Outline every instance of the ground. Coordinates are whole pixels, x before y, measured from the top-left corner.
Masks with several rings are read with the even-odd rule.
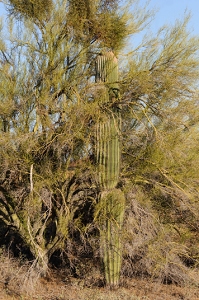
[[[199,289],[196,287],[181,287],[173,285],[167,285],[140,279],[128,279],[123,285],[123,286],[113,291],[103,287],[87,286],[84,280],[73,279],[73,278],[62,281],[57,277],[52,276],[48,279],[40,279],[32,290],[29,285],[27,290],[19,294],[16,287],[14,290],[11,285],[7,286],[1,282],[0,289],[0,300],[103,300],[107,299],[112,300],[199,300]]]

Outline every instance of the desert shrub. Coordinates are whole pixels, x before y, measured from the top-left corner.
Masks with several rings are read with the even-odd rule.
[[[191,260],[189,245],[189,240],[185,241],[178,230],[177,226],[168,222],[166,223],[162,222],[157,210],[155,210],[151,199],[146,199],[146,194],[142,192],[141,187],[137,187],[128,194],[128,207],[126,213],[126,217],[124,243],[124,258],[123,275],[130,277],[135,277],[146,278],[169,284],[172,283],[180,285],[184,285],[191,282],[196,283],[192,275],[192,269],[188,268],[188,261],[192,261],[192,267],[197,265],[197,260]]]

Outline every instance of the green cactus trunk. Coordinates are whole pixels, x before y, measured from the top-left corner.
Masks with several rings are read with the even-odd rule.
[[[118,123],[117,117],[110,116],[106,121],[102,121],[98,124],[97,129],[97,157],[98,167],[99,181],[101,188],[106,189],[111,189],[115,188],[118,182],[119,173],[120,165],[120,149],[118,129],[119,128]]]
[[[122,236],[122,230],[123,220],[125,205],[125,198],[123,193],[121,190],[115,188],[115,189],[101,192],[101,200],[99,206],[99,222],[101,233],[101,239],[100,239],[104,265],[106,284],[112,288],[119,285],[120,272],[121,268],[122,260],[122,242],[121,244]]]
[[[120,132],[121,118],[119,109],[116,105],[119,97],[118,76],[118,64],[116,58],[112,52],[107,52],[103,55],[98,55],[96,62],[96,77],[97,87],[100,92],[98,96],[99,110],[99,120],[97,124],[96,135],[96,150],[99,184],[101,189],[101,193],[98,214],[101,236],[101,246],[103,258],[105,274],[106,284],[112,287],[117,286],[119,283],[122,255],[121,237],[124,211],[125,207],[125,198],[123,192],[115,187],[118,183],[120,168]]]
[[[100,96],[98,100],[100,108],[100,115],[103,115],[99,119],[97,126],[96,134],[97,146],[97,158],[99,177],[99,181],[101,188],[106,189],[110,189],[115,188],[118,182],[120,166],[120,121],[121,119],[119,109],[115,106],[116,100],[117,102],[119,96],[118,75],[118,64],[116,58],[112,52],[108,52],[103,55],[98,55],[96,62],[96,81],[100,90]]]

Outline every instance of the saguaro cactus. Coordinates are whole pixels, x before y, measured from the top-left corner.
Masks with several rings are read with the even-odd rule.
[[[125,203],[125,198],[123,192],[116,188],[119,179],[120,161],[120,130],[121,118],[119,109],[116,104],[119,96],[118,75],[118,64],[117,59],[112,52],[107,52],[98,56],[96,60],[96,75],[97,89],[101,92],[98,94],[99,114],[99,120],[97,124],[96,135],[96,146],[97,162],[99,178],[99,183],[101,190],[100,201],[97,212],[100,226],[101,236],[101,246],[103,258],[106,282],[109,286],[113,287],[119,285],[119,280],[121,265],[122,250],[121,243],[121,235]]]
[[[118,78],[118,64],[116,58],[112,52],[108,52],[103,55],[98,55],[96,62],[96,81],[101,92],[98,100],[100,108],[100,114],[99,121],[97,125],[97,157],[99,176],[99,181],[101,186],[105,189],[110,189],[114,188],[117,184],[119,175],[120,163],[120,145],[119,141],[120,129],[120,114],[118,108],[114,105],[117,100],[119,95]]]

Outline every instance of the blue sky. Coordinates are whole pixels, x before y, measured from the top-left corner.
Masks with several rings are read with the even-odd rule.
[[[158,10],[154,19],[151,24],[151,28],[153,32],[156,32],[159,28],[165,24],[174,24],[175,20],[183,17],[184,13],[186,10],[191,13],[192,16],[189,24],[189,28],[194,34],[198,34],[199,36],[199,0],[151,0],[149,6],[149,7],[154,8]],[[5,15],[4,5],[0,2],[0,15]],[[147,0],[140,0],[140,5],[142,5],[146,4]]]
[[[157,8],[157,12],[154,20],[152,23],[152,29],[153,31],[157,31],[160,27],[166,24],[170,25],[174,24],[175,20],[178,19],[182,19],[184,15],[185,11],[190,12],[191,16],[190,22],[189,25],[189,30],[195,34],[199,35],[199,1],[197,0],[151,0],[150,3],[149,7],[153,7]],[[146,3],[146,0],[141,0],[140,3]]]

